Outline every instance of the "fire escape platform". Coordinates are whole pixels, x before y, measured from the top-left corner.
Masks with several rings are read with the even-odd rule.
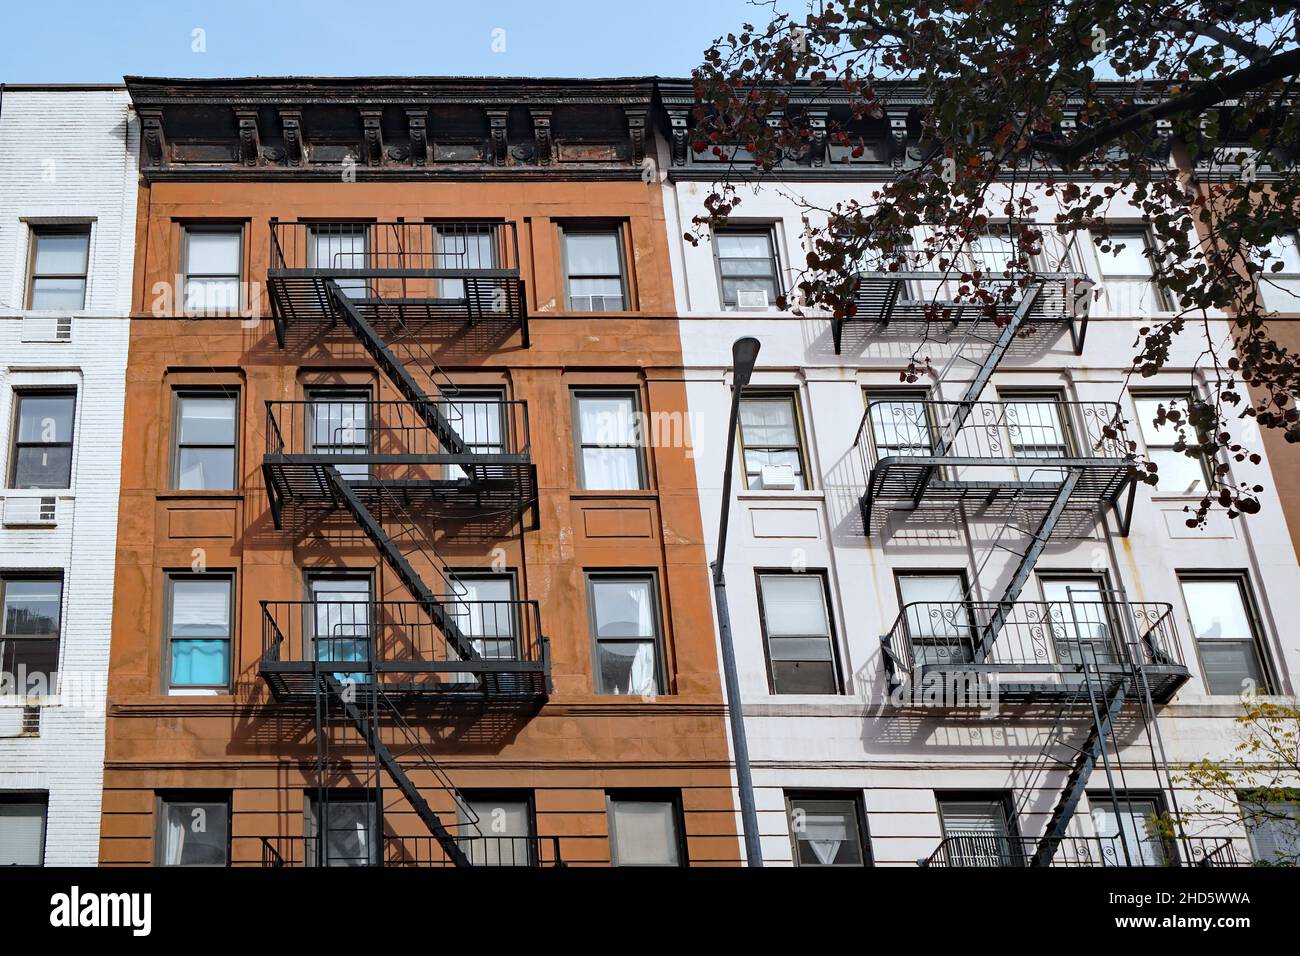
[[[517,273],[495,270],[460,271],[450,269],[414,270],[286,269],[270,268],[267,273],[267,285],[273,316],[282,324],[332,322],[338,317],[330,295],[330,283],[364,282],[372,286],[388,277],[399,283],[403,280],[423,280],[430,284],[452,281],[463,286],[464,294],[451,297],[369,294],[353,294],[349,297],[356,308],[370,323],[399,322],[406,326],[495,324],[506,332],[524,326],[527,318],[524,283]]]
[[[277,702],[311,705],[319,694],[327,693],[326,678],[342,678],[349,684],[357,704],[366,705],[377,691],[399,704],[413,705],[423,703],[452,708],[461,706],[514,712],[543,704],[548,697],[546,665],[541,661],[480,660],[459,662],[376,661],[371,670],[349,674],[339,670],[349,664],[341,662],[285,661],[263,658],[259,665],[259,672]]]
[[[1069,704],[1079,708],[1080,690],[1085,687],[1087,679],[1080,668],[1058,663],[1007,663],[972,663],[924,664],[911,674],[913,679],[920,678],[922,685],[943,683],[949,686],[960,686],[972,676],[995,679],[997,697],[1001,702],[1011,704]],[[1150,691],[1152,701],[1157,704],[1167,703],[1190,678],[1190,671],[1181,664],[1141,664],[1141,675]],[[1099,664],[1092,674],[1093,684],[1104,694],[1130,678],[1132,669],[1126,663]]]

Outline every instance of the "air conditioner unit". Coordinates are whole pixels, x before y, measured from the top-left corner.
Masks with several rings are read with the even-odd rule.
[[[3,510],[3,526],[10,527],[53,526],[57,524],[57,510],[55,497],[12,496],[4,499]]]
[[[761,469],[761,478],[762,488],[768,490],[796,490],[796,481],[793,466],[785,464],[783,465],[764,465]]]
[[[737,308],[741,310],[767,310],[769,306],[767,290],[763,289],[739,289],[736,294],[737,300]]]
[[[72,335],[72,316],[25,315],[22,319],[20,337],[22,342],[70,342]]]

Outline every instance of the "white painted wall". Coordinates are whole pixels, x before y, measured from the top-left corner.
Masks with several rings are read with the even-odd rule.
[[[61,570],[64,582],[60,669],[65,682],[61,695],[41,700],[39,736],[19,736],[23,700],[0,698],[0,790],[49,791],[45,860],[47,865],[93,865],[97,862],[104,745],[104,702],[109,649],[137,184],[138,126],[123,89],[10,89],[0,99],[0,474],[8,478],[15,387],[68,384],[77,388],[71,489],[43,493],[58,498],[55,527],[0,528],[0,570]],[[92,220],[86,307],[74,314],[70,342],[30,342],[22,332],[24,311],[31,220],[54,220]],[[1,490],[0,508],[36,492]]]
[[[753,384],[797,389],[814,489],[804,492],[736,491],[725,567],[766,862],[788,865],[792,855],[783,794],[788,790],[833,789],[859,794],[865,803],[877,863],[911,863],[935,850],[941,835],[934,794],[937,790],[1018,789],[1024,763],[1035,756],[1048,723],[1022,716],[986,720],[901,714],[880,703],[885,684],[879,642],[898,614],[894,569],[965,568],[970,575],[984,550],[969,540],[986,529],[951,526],[865,538],[858,505],[866,480],[855,442],[864,409],[863,388],[895,385],[915,343],[870,336],[866,324],[845,332],[843,355],[834,355],[829,322],[786,314],[721,311],[713,251],[708,241],[695,247],[680,238],[703,209],[708,183],[667,181],[665,204],[682,338],[703,518],[711,559],[716,542],[730,395],[730,344],[741,335],[756,335],[763,344]],[[1203,685],[1175,571],[1189,569],[1248,570],[1265,627],[1265,639],[1287,694],[1300,670],[1300,645],[1287,598],[1300,588],[1300,573],[1266,462],[1256,467],[1234,465],[1235,478],[1266,485],[1260,517],[1230,522],[1218,514],[1204,532],[1183,528],[1182,506],[1195,500],[1139,488],[1131,535],[1120,538],[1112,518],[1090,539],[1052,545],[1038,564],[1039,570],[1104,568],[1127,589],[1129,600],[1171,602],[1192,678],[1158,720],[1171,763],[1228,754],[1237,739],[1232,719],[1241,709],[1235,698],[1210,696]],[[825,571],[831,584],[835,637],[848,692],[842,697],[770,695],[753,568],[787,568],[796,563]],[[1094,304],[1083,357],[1075,357],[1067,335],[1045,337],[1040,355],[1006,359],[981,397],[993,401],[999,386],[1052,386],[1081,401],[1119,401],[1136,422],[1123,377],[1132,355],[1137,319],[1111,308],[1114,297],[1104,292]],[[854,195],[866,201],[868,183],[788,183],[756,194],[744,187],[736,220],[773,224],[788,290],[803,259],[801,210],[781,192],[798,193],[824,208]],[[1201,345],[1189,330],[1162,376],[1139,384],[1182,388]],[[1131,791],[1155,785],[1145,739],[1124,758]],[[986,599],[998,597],[1012,566],[1008,556],[992,560],[981,578]],[[1051,812],[1066,772],[1053,772],[1031,807],[1038,814]],[[1071,832],[1091,833],[1086,803],[1076,816]],[[1043,826],[1043,816],[1022,823],[1022,832],[1035,837]],[[1095,277],[1097,260],[1089,247],[1082,262]],[[947,400],[961,396],[961,382],[943,390]],[[929,352],[940,366],[946,353],[937,346]],[[1115,219],[1129,218],[1132,210],[1115,209]],[[1038,599],[1033,581],[1022,597]],[[1043,220],[1053,212],[1045,199]]]

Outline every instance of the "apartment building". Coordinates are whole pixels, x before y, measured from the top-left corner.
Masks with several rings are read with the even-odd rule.
[[[1180,810],[1196,802],[1176,775],[1180,763],[1231,754],[1243,690],[1292,696],[1300,655],[1284,602],[1300,585],[1288,521],[1268,466],[1232,463],[1232,478],[1265,485],[1262,515],[1233,521],[1215,512],[1204,529],[1187,528],[1184,509],[1204,492],[1206,475],[1171,448],[1175,436],[1153,424],[1157,407],[1185,401],[1200,345],[1185,336],[1161,375],[1128,382],[1136,326],[1168,312],[1142,253],[1150,239],[1135,208],[1115,207],[1113,225],[1126,249],[1107,255],[1086,235],[1069,244],[1049,234],[1035,255],[1041,277],[1009,298],[999,324],[957,307],[951,276],[919,264],[913,272],[863,274],[854,318],[838,322],[777,311],[777,297],[791,293],[806,257],[803,196],[814,210],[859,198],[917,160],[916,96],[895,89],[882,119],[857,122],[866,146],[859,153],[821,136],[750,190],[727,224],[696,246],[684,240],[721,170],[746,162],[744,152],[690,150],[693,96],[689,82],[660,81],[661,127],[670,136],[664,199],[690,409],[718,430],[697,438],[695,462],[705,528],[717,528],[721,506],[732,510],[725,570],[765,864],[772,865],[1141,865],[1245,862],[1264,853],[1270,836],[1230,825],[1207,828]],[[725,430],[733,384],[731,344],[745,334],[761,340],[757,369],[741,397],[734,500],[721,502]],[[963,266],[1001,273],[1014,249],[995,223],[964,252]],[[1138,483],[1106,426],[1118,419],[1161,470],[1158,488]],[[791,105],[819,128],[851,121],[846,103],[823,90]],[[900,382],[900,372],[919,350],[934,366],[914,387]],[[1155,836],[1146,823],[1164,812],[1178,821],[1174,839]],[[1052,221],[1053,199],[1039,192],[1044,221]]]
[[[0,410],[0,769],[0,865],[92,865],[97,861],[104,735],[104,699],[108,664],[115,547],[139,131],[124,88],[7,86],[0,89]]]
[[[739,855],[693,454],[688,440],[646,441],[646,422],[681,428],[688,408],[660,188],[654,175],[651,80],[318,79],[182,80],[126,78],[143,129],[119,536],[100,857],[104,865],[736,865]]]

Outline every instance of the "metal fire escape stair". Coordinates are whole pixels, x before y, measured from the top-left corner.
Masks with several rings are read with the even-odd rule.
[[[402,767],[397,758],[379,736],[377,722],[360,710],[353,695],[347,693],[347,686],[333,675],[324,675],[323,679],[330,694],[337,699],[345,715],[361,736],[377,760],[405,797],[452,863],[458,867],[468,867],[472,865],[453,833],[449,831]],[[400,716],[380,690],[375,692],[400,721]]]

